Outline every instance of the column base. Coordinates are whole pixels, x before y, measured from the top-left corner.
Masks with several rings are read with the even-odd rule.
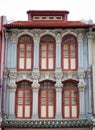
[[[38,119],[38,115],[37,114],[33,114],[32,117],[32,119]]]
[[[55,118],[58,119],[62,119],[62,117],[61,113],[56,113],[56,114]]]
[[[33,72],[39,72],[39,68],[33,68]]]
[[[86,115],[84,113],[80,113],[79,116],[79,118],[86,118]]]
[[[7,119],[15,119],[15,116],[13,115],[9,115],[9,118]]]
[[[61,72],[62,71],[61,68],[57,68],[56,67],[55,72]]]

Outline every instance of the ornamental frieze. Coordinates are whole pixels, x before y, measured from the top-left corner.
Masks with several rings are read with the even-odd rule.
[[[70,79],[77,80],[78,80],[78,76],[77,72],[70,72],[66,73],[67,72],[63,73],[62,81]]]

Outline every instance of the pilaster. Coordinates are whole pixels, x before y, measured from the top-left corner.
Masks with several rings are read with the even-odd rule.
[[[9,106],[9,119],[14,119],[15,117],[15,110],[14,112],[15,108],[15,93],[17,85],[14,83],[12,82],[8,84],[8,86],[10,90],[9,94],[10,92],[9,99],[9,103],[10,101]]]
[[[34,119],[38,119],[38,93],[40,85],[37,81],[34,81],[32,85],[33,91],[33,107],[32,118]]]
[[[62,91],[63,83],[62,85],[61,81],[58,80],[55,85],[56,91],[56,114],[55,118],[57,119],[61,119],[62,117]]]
[[[39,44],[40,38],[39,34],[35,33],[34,38],[33,36],[34,44],[34,62],[33,71],[35,72],[39,71]]]
[[[56,71],[61,71],[61,40],[62,38],[60,33],[58,33],[56,37]]]
[[[79,71],[82,71],[84,69],[83,64],[84,59],[83,58],[83,41],[84,39],[82,33],[79,33],[78,36],[78,67]]]
[[[84,91],[85,93],[86,83],[85,84],[84,79],[79,79],[79,85],[78,83],[79,93],[79,107],[80,105],[79,109],[79,113],[80,111],[79,116],[81,118],[85,118],[85,95]]]
[[[88,69],[90,69],[92,64],[92,42],[93,34],[91,28],[87,34],[88,47]]]

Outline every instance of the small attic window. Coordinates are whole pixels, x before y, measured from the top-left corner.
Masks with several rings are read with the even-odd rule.
[[[57,16],[56,19],[61,20],[63,18],[61,16]]]
[[[46,16],[42,16],[42,19],[47,19],[47,17]]]
[[[39,20],[41,18],[37,16],[34,17],[35,20]]]
[[[49,19],[54,19],[54,17],[52,16],[50,16]]]

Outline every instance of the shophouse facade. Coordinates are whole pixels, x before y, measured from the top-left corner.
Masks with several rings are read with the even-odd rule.
[[[92,53],[93,35],[93,25],[89,20],[88,24],[81,21],[68,21],[68,11],[33,11],[29,10],[31,11],[27,11],[28,17],[28,21],[15,21],[11,23],[4,25],[5,31],[6,50],[5,51],[6,56],[4,70],[4,89],[3,93],[4,97],[4,101],[3,105],[4,111],[4,115],[2,120],[1,126],[4,130],[8,130],[11,128],[15,130],[15,128],[28,130],[29,129],[40,129],[44,128],[45,130],[50,129],[66,129],[89,130],[94,129],[93,101],[93,89],[92,81],[93,83],[92,74]]]

